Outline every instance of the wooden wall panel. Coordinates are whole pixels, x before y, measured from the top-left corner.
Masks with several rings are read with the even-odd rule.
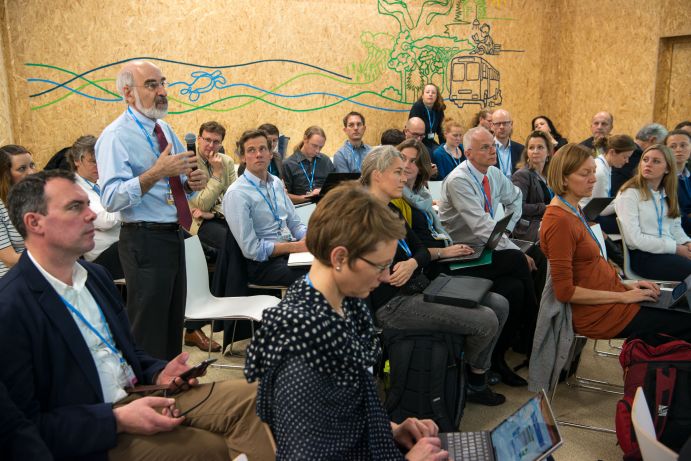
[[[477,55],[499,71],[503,107],[513,112],[515,138],[523,142],[531,117],[546,112],[570,140],[586,138],[591,115],[602,108],[614,111],[616,130],[632,132],[652,118],[658,42],[662,35],[688,33],[691,4],[683,0],[646,1],[642,0],[452,0],[429,6],[422,0],[407,0],[407,11],[388,0],[255,0],[236,0],[211,4],[187,0],[121,1],[103,0],[4,0],[5,61],[8,93],[13,139],[33,149],[41,165],[56,151],[84,133],[97,134],[125,108],[117,99],[113,81],[119,61],[143,55],[193,64],[159,63],[170,82],[171,113],[167,118],[180,137],[212,118],[224,123],[229,131],[227,149],[243,130],[270,121],[297,142],[305,128],[316,123],[327,131],[326,153],[332,154],[343,141],[341,118],[349,110],[360,110],[367,118],[367,143],[376,144],[383,129],[403,126],[420,81],[431,77],[449,97],[450,60],[455,54],[471,57],[473,37],[485,23],[491,26],[491,36],[499,47],[497,54]],[[460,109],[448,101],[447,115],[467,122],[481,106],[468,103]],[[282,60],[221,69],[200,67],[249,63],[261,60]],[[192,72],[207,72],[194,85]],[[216,69],[224,79],[210,77]],[[4,128],[0,103],[0,130]],[[90,70],[83,78],[70,79]]]
[[[0,146],[7,144],[12,143],[13,137],[11,118],[10,97],[10,90],[8,86],[6,60],[5,56],[6,50],[4,34],[4,27],[0,31]],[[4,11],[0,5],[0,25],[4,24],[3,19],[4,15]]]

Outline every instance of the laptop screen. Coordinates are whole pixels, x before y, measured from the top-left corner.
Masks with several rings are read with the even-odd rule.
[[[561,444],[561,437],[559,433],[549,404],[543,391],[532,398],[512,415],[505,420],[490,433],[497,461],[533,461],[539,459]]]

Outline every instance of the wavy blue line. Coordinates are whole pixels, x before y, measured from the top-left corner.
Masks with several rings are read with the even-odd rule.
[[[382,111],[399,113],[400,112],[408,112],[409,109],[395,109],[377,106],[360,102],[349,97],[345,97],[337,94],[325,92],[317,92],[305,93],[297,95],[285,95],[264,90],[258,87],[248,84],[232,84],[227,87],[234,86],[238,86],[251,88],[274,96],[286,98],[298,98],[310,96],[328,96],[345,101],[349,101],[359,106]],[[107,99],[89,95],[78,90],[73,89],[65,85],[62,85],[68,90],[72,92],[88,98],[104,102],[119,102],[123,99]],[[42,79],[29,78],[28,82],[37,82],[55,84],[53,81]]]
[[[37,82],[53,84],[55,85],[59,85],[72,92],[80,95],[85,97],[100,101],[107,102],[117,102],[122,101],[122,98],[112,99],[107,99],[94,96],[85,93],[78,90],[72,88],[66,85],[60,84],[51,80],[44,79],[28,78],[27,81],[30,82]]]
[[[31,98],[40,96],[49,93],[86,75],[105,68],[135,60],[149,60],[196,67],[214,69],[223,69],[241,67],[264,63],[275,63],[273,62],[296,64],[311,68],[348,80],[352,80],[352,78],[318,66],[294,60],[286,59],[269,59],[259,60],[238,64],[234,64],[222,66],[212,66],[190,63],[162,58],[150,57],[135,57],[96,67],[75,76],[54,87],[39,93],[33,94],[29,96]],[[25,65],[29,65],[33,63],[25,63]]]

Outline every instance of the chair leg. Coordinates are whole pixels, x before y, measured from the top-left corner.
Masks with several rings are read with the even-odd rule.
[[[567,378],[566,383],[568,387],[600,391],[604,393],[617,394],[624,394],[622,392],[606,389],[601,386],[616,387],[617,385],[603,381],[584,378],[578,376],[578,369],[580,366],[580,359],[579,357],[574,376],[576,383],[570,383],[571,378]],[[560,425],[598,432],[609,433],[617,433],[612,429],[564,420],[556,420]],[[575,360],[578,337],[574,342],[568,362],[569,363]],[[558,384],[552,390],[550,398],[551,405],[555,408],[555,401],[557,392]],[[593,384],[599,384],[600,387],[597,387]]]
[[[597,349],[597,344],[599,340],[595,339],[593,345],[593,352],[600,356],[611,357],[617,357],[620,355],[619,354],[604,350],[601,350]],[[621,347],[613,346],[611,340],[609,340],[608,344],[610,348],[616,348],[621,349]]]

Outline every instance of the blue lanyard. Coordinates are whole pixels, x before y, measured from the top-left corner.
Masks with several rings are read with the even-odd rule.
[[[472,177],[478,185],[481,192],[484,198],[484,205],[488,210],[490,214],[491,217],[494,218],[494,211],[491,203],[484,190],[480,181],[476,178],[474,174],[471,170],[469,165],[467,165],[468,172],[469,172]]]
[[[308,182],[309,191],[311,192],[313,190],[314,178],[317,160],[317,159],[316,155],[313,160],[312,164],[311,179],[307,174],[307,172],[301,160],[299,164],[302,169],[306,179]]]
[[[659,191],[660,195],[660,207],[659,211],[657,205],[655,202],[654,197],[651,196],[651,199],[655,207],[658,225],[658,236],[662,238],[662,224],[664,213],[664,200],[663,191],[662,189]],[[652,196],[652,190],[651,193]]]
[[[579,218],[596,244],[601,254],[604,259],[604,253],[600,244],[595,235],[582,214],[579,206],[578,210],[560,196],[557,194],[557,198],[576,214]]]
[[[276,222],[277,222],[280,228],[281,224],[281,220],[279,214],[278,206],[277,201],[276,191],[274,189],[274,195],[273,200],[274,202],[273,207],[270,201],[271,195],[269,191],[274,188],[272,186],[270,189],[267,181],[267,193],[268,197],[263,193],[258,185],[243,173],[242,177],[253,186],[262,197],[267,204]],[[285,195],[284,197],[284,205],[285,203]]]
[[[68,309],[77,316],[84,325],[97,336],[102,343],[117,356],[118,356],[121,363],[125,363],[125,359],[114,345],[114,341],[110,332],[109,327],[101,309],[97,303],[98,310],[108,335],[108,340],[102,336],[100,332],[86,319],[82,313],[62,296],[60,296],[63,302]]]
[[[508,158],[506,162],[507,168],[509,170],[505,170],[501,160],[501,155],[500,146],[503,150],[503,146],[501,146],[501,143],[497,142],[494,144],[496,145],[497,161],[499,165],[499,168],[506,177],[511,176],[511,153],[510,149],[511,143],[510,139],[507,146],[508,154]]]
[[[398,246],[401,247],[408,257],[408,258],[412,257],[412,253],[407,243],[404,239],[400,239],[399,241],[398,239]]]
[[[462,155],[457,159],[450,153],[444,147],[444,151],[451,159],[455,166],[457,166],[460,164]],[[458,147],[456,147],[456,152],[460,152],[460,148]]]
[[[276,175],[276,173],[273,167],[273,158],[269,163],[268,168],[268,172],[273,175]]]
[[[608,165],[606,161],[603,156],[598,156],[595,160],[599,160],[602,164],[605,170],[606,172],[608,168]],[[612,196],[611,185],[611,172],[610,175],[605,175],[609,180],[608,194],[608,198]]]
[[[313,289],[315,289],[313,284],[308,274],[305,275],[305,280],[308,285]]]
[[[680,172],[680,179],[686,192],[689,197],[691,197],[691,182],[689,177],[684,176],[683,170],[681,174]]]
[[[134,114],[128,105],[127,111],[130,116],[133,120],[138,126],[146,138],[156,158],[160,157],[160,152],[157,152],[152,139],[150,135],[144,127],[143,125]]]
[[[430,112],[429,107],[428,109],[426,105],[425,108],[427,112],[428,119],[430,127],[430,133],[433,133],[434,131],[434,127],[435,117],[433,116],[433,112],[435,111]]]
[[[80,176],[90,187],[95,193],[100,196],[100,188],[97,183],[92,183],[88,180],[85,178]]]

